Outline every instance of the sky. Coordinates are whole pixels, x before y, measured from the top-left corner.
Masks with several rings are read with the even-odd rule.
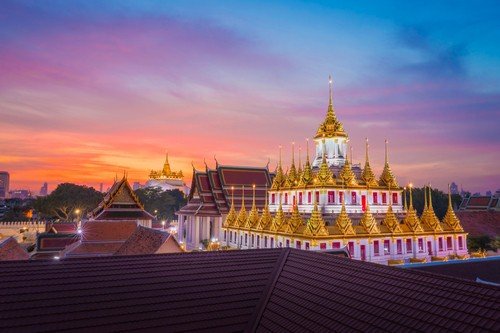
[[[278,157],[278,145],[284,145],[284,162],[289,164],[291,141],[305,150],[305,139],[313,137],[326,112],[328,101],[328,74],[332,75],[336,114],[350,137],[354,163],[364,163],[364,137],[370,139],[370,163],[376,174],[382,173],[384,158],[384,139],[389,139],[389,161],[400,185],[411,182],[418,186],[428,183],[444,190],[451,181],[472,192],[499,189],[500,182],[500,5],[495,1],[306,1],[29,1],[2,0],[0,4],[0,169],[11,172],[11,188],[29,188],[36,193],[45,181],[52,191],[61,181],[107,188],[126,169],[130,181],[146,182],[150,169],[161,169],[168,150],[173,170],[182,169],[189,186],[193,164],[198,170],[214,166],[216,157],[220,164],[263,166],[270,160],[270,168],[274,170]]]

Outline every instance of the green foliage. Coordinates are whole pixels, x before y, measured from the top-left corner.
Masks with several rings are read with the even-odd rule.
[[[11,199],[6,199],[5,202],[7,208],[1,220],[4,221],[28,221],[27,213],[33,208],[33,199],[26,199],[24,200],[16,198]]]
[[[432,204],[437,217],[441,219],[445,216],[448,206],[448,194],[441,191],[437,189],[432,189]],[[419,215],[421,215],[423,211],[424,205],[424,188],[413,188],[412,191],[413,201],[413,205]],[[452,205],[454,208],[458,207],[462,199],[459,195],[452,195]],[[407,205],[409,206],[409,192],[407,189],[406,194]]]
[[[146,187],[135,191],[140,201],[144,206],[145,210],[160,220],[165,219],[171,220],[176,218],[174,212],[178,210],[188,202],[180,190],[164,191],[159,187]]]
[[[49,195],[45,197],[38,197],[34,204],[34,207],[43,217],[59,219],[63,221],[71,221],[78,217],[82,217],[95,208],[103,198],[103,194],[90,187],[68,183],[58,184],[58,187]],[[77,209],[81,210],[78,216],[74,213]]]
[[[500,240],[499,236],[495,238],[487,236],[488,235],[484,235],[482,236],[474,236],[476,237],[469,236],[467,240],[469,250],[472,251],[484,250],[488,251],[490,250],[497,251]]]

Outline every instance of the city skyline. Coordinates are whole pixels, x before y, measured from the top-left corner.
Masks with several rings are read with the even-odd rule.
[[[297,2],[290,8],[286,2],[275,2],[266,6],[245,2],[126,3],[110,1],[96,5],[92,2],[51,2],[4,1],[0,6],[0,116],[0,169],[10,172],[11,188],[38,188],[46,181],[52,190],[58,182],[70,182],[105,188],[126,169],[130,180],[145,183],[150,170],[161,167],[167,149],[173,168],[183,170],[188,186],[191,178],[191,161],[198,169],[215,165],[214,154],[221,164],[264,166],[271,158],[270,169],[277,164],[279,144],[284,147],[284,163],[288,166],[292,141],[301,146],[305,158],[305,137],[312,138],[328,107],[328,74],[333,74],[335,111],[350,137],[354,151],[353,162],[364,164],[364,137],[370,138],[370,162],[377,176],[382,172],[384,157],[384,139],[388,139],[391,166],[401,186],[410,181],[419,186],[429,183],[443,191],[452,180],[472,193],[500,188],[498,123],[500,98],[499,47],[490,42],[499,38],[498,7],[493,1],[476,7],[468,3],[428,4],[423,8],[410,3],[396,5],[383,2],[372,7],[345,4],[341,7],[319,2],[313,4]]]

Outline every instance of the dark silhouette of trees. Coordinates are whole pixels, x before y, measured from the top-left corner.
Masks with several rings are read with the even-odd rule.
[[[156,219],[175,219],[174,212],[178,210],[185,205],[187,201],[182,192],[178,190],[164,191],[159,187],[146,187],[135,191],[140,201],[144,206],[145,210],[158,218]]]
[[[34,204],[34,207],[42,217],[53,219],[58,219],[62,221],[71,221],[77,218],[81,218],[96,207],[103,198],[103,194],[91,187],[83,186],[70,183],[58,184],[58,187],[48,196],[37,198]]]

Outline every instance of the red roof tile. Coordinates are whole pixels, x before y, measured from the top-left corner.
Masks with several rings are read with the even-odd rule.
[[[130,237],[137,227],[137,221],[88,221],[82,225],[82,239],[85,241],[124,241]]]
[[[477,207],[487,207],[489,204],[491,200],[491,197],[489,196],[484,196],[480,197],[471,197],[468,202],[467,206],[470,207],[474,206]]]
[[[460,221],[465,231],[469,233],[470,236],[478,236],[487,235],[491,237],[497,237],[500,233],[500,212],[496,211],[457,211],[456,214]]]
[[[48,261],[0,263],[0,330],[34,331],[91,330],[101,331],[162,330],[171,332],[204,330],[213,332],[260,331],[316,332],[321,331],[465,331],[498,332],[500,328],[500,288],[444,276],[363,262],[314,252],[289,249],[275,249],[137,256],[124,256]]]
[[[30,258],[26,250],[20,246],[20,245],[14,237],[9,237],[4,239],[0,239],[0,261],[15,260],[26,260]]]
[[[175,239],[167,232],[138,226],[135,231],[115,253],[115,255],[135,255],[152,254],[157,253],[164,247],[166,248],[162,253],[182,252],[182,249]]]

